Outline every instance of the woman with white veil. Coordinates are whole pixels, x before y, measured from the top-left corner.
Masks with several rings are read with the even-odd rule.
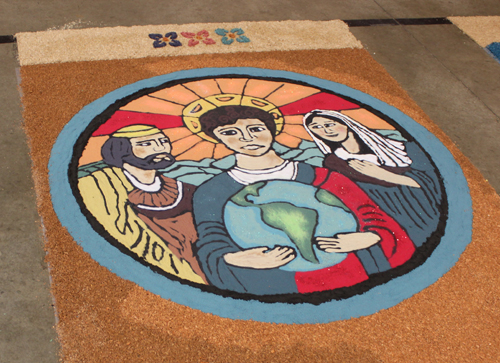
[[[389,138],[369,129],[351,118],[339,112],[327,110],[314,110],[304,116],[304,126],[320,149],[325,154],[324,167],[345,175],[355,182],[385,211],[395,219],[407,232],[417,247],[423,245],[437,228],[441,215],[442,195],[438,177],[431,162],[418,145],[413,142],[403,142]]]

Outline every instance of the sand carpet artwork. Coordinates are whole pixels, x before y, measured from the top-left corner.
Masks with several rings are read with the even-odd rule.
[[[482,345],[495,339],[487,326],[497,321],[496,304],[483,305],[495,297],[497,247],[491,243],[499,228],[491,217],[498,214],[499,198],[468,161],[360,44],[342,21],[316,22],[289,21],[227,24],[197,24],[75,30],[17,34],[21,71],[25,126],[30,145],[39,209],[43,222],[63,359],[67,361],[178,361],[303,361],[307,358],[340,361],[443,361],[472,354],[488,359],[496,354],[494,347]]]

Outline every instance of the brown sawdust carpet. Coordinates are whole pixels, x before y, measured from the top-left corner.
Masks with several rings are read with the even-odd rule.
[[[500,235],[500,198],[469,161],[365,50],[343,49],[339,50],[290,51],[193,56],[112,61],[99,61],[25,66],[21,68],[25,126],[31,149],[39,212],[43,219],[45,229],[47,256],[53,282],[52,287],[59,319],[57,326],[61,347],[61,356],[64,362],[391,362],[498,362],[500,342],[499,326],[500,246],[497,240]],[[474,211],[473,240],[454,267],[437,282],[418,294],[393,307],[370,316],[325,324],[285,325],[226,319],[192,309],[161,298],[128,281],[120,278],[89,257],[61,225],[51,206],[47,167],[51,149],[61,129],[82,107],[120,87],[140,80],[180,70],[208,67],[232,67],[236,66],[256,67],[297,72],[341,83],[369,94],[399,109],[427,128],[447,146],[462,167],[470,187]]]

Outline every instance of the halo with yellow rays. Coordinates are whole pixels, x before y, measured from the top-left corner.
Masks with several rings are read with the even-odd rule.
[[[201,129],[199,118],[207,112],[216,108],[226,106],[248,106],[260,109],[267,112],[273,116],[276,126],[276,136],[282,131],[284,123],[284,119],[283,115],[276,105],[270,102],[260,98],[235,94],[220,94],[207,97],[193,102],[186,106],[183,111],[183,119],[184,123],[189,130],[203,139],[215,143],[219,142],[205,134]]]
[[[284,114],[281,109],[314,95],[321,93],[320,89],[284,81],[249,78],[220,78],[216,77],[180,83],[141,97],[120,108],[121,111],[127,111],[157,114],[179,118],[182,126],[168,127],[162,128],[164,133],[168,136],[172,144],[172,154],[179,160],[188,160],[199,161],[205,158],[220,159],[234,153],[223,145],[202,132],[199,122],[199,117],[209,110],[225,105],[246,105],[262,109],[273,114],[277,128],[277,135],[275,139],[278,143],[291,148],[295,148],[304,140],[312,140],[302,125],[302,114]]]
[[[209,110],[226,105],[244,105],[259,108],[273,115],[277,128],[275,141],[289,148],[297,148],[303,140],[313,141],[304,128],[302,122],[304,114],[316,108],[337,110],[353,118],[370,128],[381,129],[394,129],[390,125],[369,111],[338,97],[311,86],[273,79],[264,79],[247,77],[235,78],[216,77],[197,80],[188,80],[137,98],[119,109],[116,114],[123,112],[129,121],[143,115],[156,117],[165,120],[154,124],[169,137],[172,145],[172,154],[179,160],[199,161],[208,158],[218,160],[234,153],[220,143],[201,132],[199,117]],[[105,133],[90,138],[80,161],[80,165],[101,160],[100,148],[109,136]]]

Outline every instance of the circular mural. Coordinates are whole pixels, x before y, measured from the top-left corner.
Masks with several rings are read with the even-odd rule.
[[[326,322],[370,314],[395,305],[433,283],[452,267],[471,238],[471,203],[465,178],[448,150],[428,131],[400,111],[368,95],[337,83],[295,73],[248,68],[219,68],[177,72],[142,81],[116,90],[87,106],[66,125],[53,148],[49,167],[53,205],[60,219],[78,243],[100,264],[164,298],[224,317],[283,323]]]

